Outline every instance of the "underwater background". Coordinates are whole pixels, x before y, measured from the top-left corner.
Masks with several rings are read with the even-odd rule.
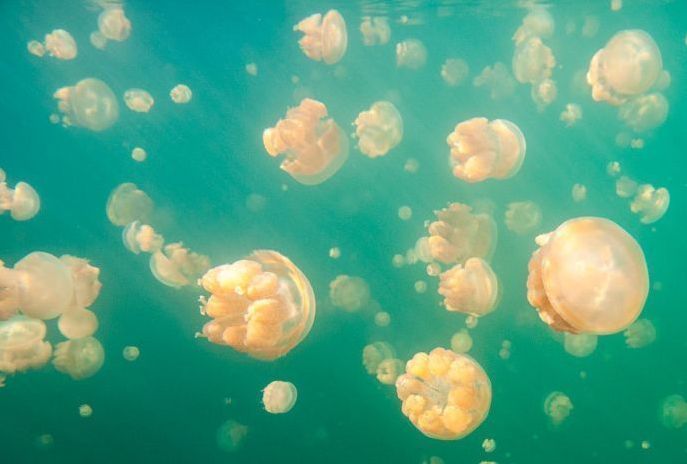
[[[0,463],[236,462],[418,463],[437,455],[447,463],[687,463],[687,428],[670,430],[659,423],[659,403],[669,394],[687,395],[687,262],[686,215],[687,1],[628,1],[615,13],[606,1],[562,1],[549,4],[557,29],[547,42],[557,56],[558,99],[541,113],[531,99],[529,86],[519,84],[513,97],[497,101],[470,82],[484,67],[500,60],[510,67],[514,33],[527,11],[505,1],[386,2],[378,1],[129,1],[124,6],[133,26],[131,38],[100,51],[87,43],[99,12],[92,3],[73,0],[5,0],[0,3],[0,165],[11,181],[26,180],[41,194],[41,212],[27,223],[0,216],[0,260],[12,264],[34,250],[85,257],[101,269],[102,293],[92,308],[101,322],[97,335],[106,350],[106,363],[95,377],[76,382],[49,366],[8,378],[0,393]],[[388,341],[404,361],[417,352],[450,345],[451,335],[464,326],[465,316],[442,309],[435,279],[427,276],[423,264],[395,268],[390,261],[425,233],[424,223],[449,202],[477,203],[489,200],[500,235],[491,263],[504,289],[499,307],[470,331],[475,345],[470,353],[484,368],[492,382],[493,400],[487,420],[463,440],[443,442],[424,437],[401,412],[395,390],[365,373],[361,360],[362,347],[373,341]],[[317,298],[317,314],[310,335],[286,357],[263,363],[195,336],[207,319],[198,312],[198,287],[174,290],[153,279],[146,258],[129,253],[104,212],[109,193],[121,182],[136,182],[156,203],[155,227],[219,264],[238,260],[256,249],[276,249],[288,257],[309,277]],[[542,323],[526,299],[527,266],[536,234],[551,231],[566,219],[586,215],[607,217],[625,228],[643,246],[653,286],[642,315],[656,325],[657,340],[643,349],[627,349],[622,334],[600,337],[597,351],[587,358],[574,358],[563,350],[562,337]],[[261,133],[306,95],[325,102],[331,115],[347,133],[356,115],[376,100],[393,99],[404,119],[404,140],[384,158],[368,159],[352,148],[344,168],[323,184],[308,187],[293,181],[264,150]],[[613,107],[595,102],[575,86],[573,77],[618,30],[638,28],[649,31],[659,46],[673,83],[665,92],[671,106],[667,122],[651,134],[642,150],[617,147],[614,137],[622,129]],[[527,157],[517,177],[468,185],[450,175],[446,137],[458,122],[477,116],[514,120],[527,138]],[[55,89],[89,76],[104,80],[119,98],[128,87],[146,88],[157,100],[150,113],[133,113],[120,102],[120,121],[103,133],[50,124]],[[338,8],[348,24],[349,51],[336,67],[308,60],[300,50],[292,26],[306,15]],[[670,190],[671,206],[661,221],[643,226],[616,192],[605,165],[620,160],[625,174]],[[328,283],[340,274],[360,276],[368,282],[374,299],[392,316],[388,328],[374,325],[372,312],[345,313],[328,302]],[[26,43],[56,28],[67,28],[80,46],[76,60],[38,59],[27,52]],[[508,202],[534,200],[543,210],[542,224],[530,235],[514,235],[502,222]],[[289,414],[271,415],[262,410],[261,389],[275,378],[295,383],[299,400]],[[389,16],[393,34],[388,45],[364,48],[358,28],[362,16],[373,13]],[[417,72],[396,68],[394,43],[410,37],[422,39],[428,51],[427,65]],[[543,399],[555,389],[567,393],[575,407],[565,422],[555,428],[543,411]],[[239,449],[228,454],[217,446],[217,429],[230,418],[249,428]],[[447,87],[438,72],[444,59],[456,56],[470,64],[470,79],[460,87]],[[599,18],[599,32],[592,38],[565,32],[568,21],[580,27],[588,14]],[[585,117],[567,129],[558,116],[568,102],[580,103]],[[193,98],[188,105],[175,105],[167,95],[179,81],[191,86]],[[587,186],[587,200],[576,204],[569,193],[576,182]],[[120,353],[127,344],[141,348],[137,362],[127,362]],[[133,162],[129,152],[139,145],[150,154],[144,163]],[[264,208],[249,208],[246,202],[251,194],[265,197]],[[91,418],[79,417],[78,406],[87,403],[94,409]],[[503,340],[512,342],[510,358],[498,357]],[[403,170],[409,157],[420,162],[417,174]],[[493,454],[481,449],[485,437],[497,440]],[[399,220],[398,207],[411,206],[411,220]],[[414,291],[418,279],[428,282],[425,294]],[[257,63],[257,76],[247,74],[246,63]],[[341,258],[330,259],[329,248],[340,247]],[[407,26],[395,21],[405,14],[414,20]]]

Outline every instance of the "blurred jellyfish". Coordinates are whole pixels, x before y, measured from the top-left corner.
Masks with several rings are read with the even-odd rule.
[[[600,26],[600,22],[597,16],[585,16],[584,20],[581,33],[583,37],[590,38],[594,37],[598,32]]]
[[[646,132],[661,126],[667,119],[669,108],[669,103],[662,93],[658,92],[654,92],[649,94],[637,96],[627,100],[619,107],[618,114],[619,118],[630,128],[636,132]]]
[[[408,206],[403,206],[399,208],[398,212],[398,216],[400,219],[405,221],[410,219],[412,216],[412,209]]]
[[[643,348],[653,343],[656,338],[656,330],[652,322],[647,319],[641,319],[636,321],[627,328],[624,333],[625,341],[628,347],[633,348]]]
[[[640,215],[640,222],[644,224],[651,224],[661,219],[668,209],[670,202],[670,195],[667,189],[663,187],[656,189],[650,184],[642,184],[637,187],[636,193],[630,205],[631,212]]]
[[[159,251],[164,244],[164,239],[161,235],[157,234],[153,228],[147,224],[143,224],[137,220],[127,225],[124,229],[122,235],[124,244],[127,249],[135,254],[143,253],[154,253]]]
[[[473,79],[473,85],[476,87],[486,87],[490,92],[490,98],[493,100],[500,100],[512,96],[515,91],[516,86],[516,82],[504,64],[500,62],[496,62],[493,66],[488,66],[484,68],[480,74]]]
[[[441,348],[436,348],[429,353],[419,352],[406,365],[406,373],[400,376],[396,382],[397,395],[402,402],[402,411],[417,428],[428,437],[443,440],[454,440],[466,436],[479,426],[487,417],[491,401],[491,385],[488,377],[481,366],[469,356],[457,353]]]
[[[138,188],[135,184],[126,182],[119,185],[112,191],[108,199],[106,210],[108,218],[112,224],[119,226],[126,226],[136,221],[146,221],[152,213],[154,206],[152,199],[142,190]]]
[[[0,374],[9,375],[33,369],[37,369],[45,365],[49,360],[52,353],[52,347],[49,342],[44,340],[46,335],[46,326],[43,321],[22,316],[15,316],[7,320],[0,322]]]
[[[27,183],[23,182],[18,182],[13,189],[9,187],[5,181],[4,172],[0,179],[0,215],[9,210],[11,218],[18,221],[25,221],[33,218],[40,211],[40,197],[33,187]]]
[[[287,413],[292,409],[296,402],[297,398],[297,389],[293,383],[282,381],[273,381],[267,385],[263,391],[262,401],[266,411],[272,414],[280,414]]]
[[[113,125],[119,117],[119,110],[116,98],[111,89],[102,81],[91,77],[80,81],[74,86],[62,87],[55,92],[53,97],[58,100],[58,110],[63,113],[62,122],[66,127],[72,125],[85,128],[94,131],[101,131]]]
[[[611,11],[616,12],[621,10],[623,5],[623,1],[621,0],[611,0],[610,3],[610,7]]]
[[[140,354],[140,350],[138,347],[134,346],[125,346],[122,353],[124,359],[130,362],[136,361],[139,358]]]
[[[135,112],[143,112],[148,113],[154,104],[154,100],[150,93],[142,89],[133,88],[125,91],[124,96],[124,100],[128,108]]]
[[[368,373],[371,375],[376,375],[379,366],[385,359],[393,359],[395,356],[395,352],[393,348],[389,343],[383,342],[374,342],[364,346],[362,353],[362,359],[363,365]]]
[[[516,79],[521,83],[535,84],[551,77],[552,71],[555,66],[556,62],[555,58],[550,48],[543,43],[540,37],[532,37],[517,45],[513,59],[513,73]]]
[[[287,110],[286,119],[280,119],[274,127],[266,129],[263,133],[263,143],[269,155],[275,157],[281,154],[285,154],[285,158],[280,167],[297,181],[305,185],[315,185],[323,182],[336,173],[348,157],[348,138],[332,118],[327,118],[327,108],[322,102],[307,98],[302,100],[298,106]]]
[[[607,164],[607,168],[606,170],[608,175],[612,177],[615,177],[621,173],[621,166],[619,162],[617,161],[612,161]]]
[[[80,417],[87,418],[92,416],[93,410],[91,406],[87,404],[84,404],[79,406],[79,413]]]
[[[554,81],[550,79],[544,79],[532,85],[531,90],[531,96],[539,111],[542,111],[556,99],[557,93],[557,87]]]
[[[192,91],[187,85],[183,84],[179,84],[171,89],[170,93],[170,97],[174,103],[181,104],[185,104],[189,103],[192,98]]]
[[[424,280],[419,280],[414,283],[414,288],[416,292],[421,294],[426,292],[427,288],[427,284]]]
[[[227,345],[240,352],[244,352],[255,358],[263,360],[273,360],[285,355],[305,338],[311,329],[315,315],[315,297],[310,283],[304,274],[286,257],[274,251],[266,250],[257,250],[245,259],[212,268],[202,277],[200,284],[212,295],[207,299],[201,298],[202,309],[205,314],[214,319],[203,326],[203,334],[212,343]]]
[[[107,7],[98,17],[98,28],[100,33],[107,39],[121,42],[125,40],[129,37],[131,30],[131,22],[126,16],[120,5]]]
[[[399,68],[407,68],[413,70],[417,70],[423,67],[427,60],[427,50],[424,44],[419,39],[407,39],[396,44],[396,63]]]
[[[62,335],[69,339],[75,339],[89,337],[97,331],[99,323],[96,315],[90,310],[79,308],[74,308],[66,311],[61,315],[58,321],[58,329]]]
[[[226,420],[218,429],[216,435],[216,443],[220,450],[230,453],[235,451],[240,448],[248,433],[248,427],[233,420]]]
[[[331,247],[328,254],[330,258],[335,259],[337,259],[341,257],[341,251],[339,247]]]
[[[179,288],[196,282],[210,267],[210,261],[208,257],[191,251],[178,241],[177,243],[171,243],[152,253],[149,263],[150,269],[154,277],[160,282],[170,287]]]
[[[511,354],[511,349],[512,343],[508,340],[503,340],[501,344],[501,348],[500,348],[498,353],[499,357],[503,360],[507,360],[510,358]]]
[[[527,282],[527,294],[530,304],[536,308],[541,319],[555,330],[574,333],[609,334],[621,331],[630,325],[641,313],[648,294],[649,278],[645,259],[641,247],[624,229],[608,219],[589,217],[570,219],[560,225],[554,232],[537,236],[536,243],[541,247],[534,252],[529,263],[529,274]]]
[[[68,269],[72,275],[73,283],[73,296],[70,304],[70,308],[83,308],[91,306],[99,296],[102,286],[101,282],[99,281],[100,269],[91,265],[86,259],[74,257],[69,255],[62,255],[60,260]]]
[[[468,182],[479,182],[489,178],[504,179],[514,176],[519,170],[525,158],[526,144],[524,136],[518,127],[510,121],[499,119],[489,122],[486,118],[478,117],[457,124],[453,132],[448,135],[447,142],[450,148],[450,162],[454,176]]]
[[[451,349],[455,352],[460,354],[464,354],[469,352],[473,346],[473,342],[472,338],[469,333],[466,329],[461,329],[452,336],[451,341]]]
[[[445,462],[441,457],[437,456],[430,456],[429,458],[425,459],[420,463],[422,464],[445,464]]]
[[[662,402],[660,408],[660,420],[663,425],[668,428],[678,429],[687,424],[687,403],[682,395],[674,394],[665,398]]]
[[[496,450],[496,443],[494,439],[485,439],[482,444],[482,448],[483,448],[485,452],[490,453]]]
[[[419,162],[415,159],[411,158],[407,160],[406,161],[404,165],[404,171],[413,174],[417,173],[419,169]]]
[[[318,13],[307,17],[294,26],[294,31],[301,31],[304,35],[298,42],[301,49],[306,56],[315,61],[322,61],[330,65],[339,62],[345,54],[347,49],[347,35],[346,24],[341,14],[335,10],[330,10],[323,16]]]
[[[544,402],[544,411],[547,416],[549,416],[554,425],[559,425],[568,417],[573,407],[573,405],[569,397],[565,394],[559,391],[554,391],[547,396]]]
[[[139,147],[135,147],[132,151],[131,154],[131,158],[134,160],[138,162],[144,162],[147,158],[147,153],[143,148]]]
[[[391,34],[391,30],[387,18],[383,17],[376,17],[364,16],[360,25],[360,31],[362,35],[363,44],[366,46],[383,45],[389,42]]]
[[[356,127],[355,134],[358,139],[358,146],[361,152],[368,157],[373,158],[386,155],[389,151],[400,143],[403,136],[403,122],[400,114],[397,109],[391,102],[385,101],[378,101],[373,104],[369,110],[361,112],[356,119],[354,123]]]
[[[338,275],[329,285],[329,296],[331,301],[334,306],[349,312],[355,312],[367,306],[370,301],[370,288],[366,281],[360,277],[344,275]]]
[[[572,127],[578,120],[582,119],[583,114],[582,109],[579,104],[571,103],[567,103],[565,109],[560,115],[559,119],[565,123],[566,127]]]
[[[539,227],[542,219],[542,213],[540,207],[535,203],[531,201],[525,201],[521,202],[513,202],[508,204],[508,208],[505,214],[505,222],[508,229],[518,234],[523,235],[531,232]]]
[[[574,334],[566,332],[564,335],[564,348],[567,353],[577,357],[586,357],[592,354],[596,350],[598,338],[596,335],[584,333]]]
[[[445,83],[451,87],[455,87],[461,85],[469,75],[469,66],[465,60],[458,58],[448,58],[442,66],[440,74]]]
[[[56,29],[45,36],[44,46],[49,55],[59,59],[66,60],[74,59],[77,55],[77,45],[71,34],[65,30],[61,29]]]
[[[586,200],[587,194],[587,190],[586,186],[582,184],[577,183],[572,186],[571,194],[573,201],[578,203]]]
[[[385,327],[389,326],[391,321],[391,317],[389,313],[384,311],[380,311],[375,314],[374,319],[374,323],[379,327]]]
[[[27,43],[27,50],[33,55],[39,57],[43,57],[46,51],[44,45],[40,42],[36,40],[32,40]]]
[[[377,367],[376,373],[376,377],[379,382],[385,385],[394,385],[397,379],[403,372],[404,365],[401,360],[393,358],[388,358],[381,361]]]
[[[443,304],[448,311],[465,313],[477,316],[483,316],[493,311],[497,304],[499,297],[499,290],[498,279],[488,263],[483,258],[468,258],[464,265],[458,264],[439,275],[440,281],[438,291],[444,298]]]
[[[89,40],[94,47],[100,50],[104,50],[106,47],[108,41],[106,37],[99,31],[93,31],[89,36]]]
[[[518,45],[533,37],[539,37],[548,38],[553,34],[555,27],[555,23],[553,18],[549,12],[543,7],[535,7],[525,16],[520,27],[516,31],[513,37],[513,41]]]
[[[245,65],[245,69],[247,73],[248,74],[252,76],[257,76],[258,72],[258,67],[256,63],[252,62]]]
[[[98,340],[92,337],[83,338],[65,341],[57,344],[54,353],[53,364],[58,371],[69,375],[75,380],[80,380],[91,377],[98,372],[104,363],[104,351],[102,346]]]

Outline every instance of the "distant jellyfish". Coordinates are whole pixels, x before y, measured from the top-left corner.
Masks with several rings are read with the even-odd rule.
[[[666,428],[677,429],[682,428],[687,422],[687,403],[682,395],[674,394],[665,398],[661,403],[659,413],[661,422]]]
[[[587,189],[585,185],[577,183],[572,186],[571,195],[574,202],[578,203],[586,200],[587,194]]]
[[[621,166],[619,162],[617,161],[612,161],[607,164],[607,168],[606,171],[609,176],[614,177],[618,176],[621,172]]]
[[[89,40],[92,45],[96,48],[100,50],[104,50],[106,48],[108,40],[100,31],[93,31],[89,36]]]
[[[119,226],[126,226],[136,221],[146,221],[152,213],[154,206],[152,199],[142,190],[138,188],[135,184],[127,182],[119,185],[112,191],[108,199],[106,210],[108,218],[112,224]]]
[[[460,354],[464,354],[469,352],[473,346],[473,342],[472,338],[469,333],[466,329],[461,329],[453,335],[450,342],[452,351]]]
[[[122,8],[119,5],[105,8],[103,12],[101,12],[98,18],[98,28],[101,34],[107,39],[121,42],[125,40],[130,36],[131,28],[131,22],[126,16]]]
[[[404,165],[404,171],[409,173],[412,174],[416,174],[419,169],[419,163],[416,159],[412,158],[411,158],[407,160],[406,161]]]
[[[247,73],[248,74],[252,76],[257,76],[258,72],[258,67],[256,63],[252,62],[245,65],[245,69]]]
[[[68,375],[75,380],[80,380],[91,377],[97,373],[104,364],[104,349],[98,340],[92,337],[83,338],[65,341],[57,344],[54,353],[53,364],[57,370]]]
[[[514,94],[516,86],[516,81],[509,72],[507,66],[500,62],[496,62],[493,66],[488,66],[484,68],[480,74],[473,79],[473,85],[476,87],[484,87],[488,89],[492,100],[501,100],[509,97]]]
[[[485,452],[490,453],[496,450],[496,443],[494,439],[490,439],[488,438],[483,441],[482,446]]]
[[[427,50],[424,44],[419,39],[407,39],[396,44],[396,63],[399,68],[407,68],[413,70],[417,70],[423,67],[427,60]]]
[[[136,220],[127,225],[124,229],[122,235],[124,244],[127,249],[135,254],[143,253],[154,253],[159,251],[164,244],[164,238],[160,235],[150,226],[146,224],[142,224],[140,221]]]
[[[513,37],[513,40],[517,45],[522,43],[533,37],[538,37],[547,38],[553,35],[555,24],[553,17],[551,15],[545,8],[537,6],[531,9],[531,10],[523,19],[521,26],[516,31]]]
[[[149,262],[150,269],[154,277],[163,284],[174,288],[178,288],[195,283],[200,277],[210,269],[210,261],[207,256],[194,252],[183,246],[183,244],[178,242],[165,245],[163,248],[152,253]]]
[[[452,87],[460,86],[467,78],[469,74],[469,66],[465,60],[458,58],[447,58],[443,64],[440,73],[442,78],[446,84]]]
[[[625,330],[624,334],[626,345],[631,348],[643,348],[653,343],[656,338],[656,330],[652,322],[647,319],[641,319],[636,321]]]
[[[71,34],[65,30],[61,29],[56,29],[45,36],[44,46],[49,55],[62,60],[73,60],[77,55],[77,46],[75,41]]]
[[[583,114],[582,109],[579,104],[572,103],[568,103],[565,108],[563,112],[561,112],[559,119],[565,123],[566,127],[571,127],[576,124],[578,120],[582,119]]]
[[[584,333],[576,334],[566,332],[564,335],[564,348],[567,353],[577,357],[586,357],[592,354],[596,350],[598,338],[597,335]]]
[[[20,221],[24,221],[32,219],[39,212],[41,203],[39,195],[32,186],[25,182],[18,182],[13,189],[8,186],[4,180],[4,174],[0,180],[0,215],[7,211],[9,211],[11,217],[15,220]]]
[[[370,288],[366,281],[360,277],[344,275],[338,275],[329,285],[329,294],[330,300],[334,306],[349,312],[356,312],[367,306],[370,301]]]
[[[140,349],[136,346],[125,346],[122,353],[124,359],[130,362],[136,361],[139,358],[140,354]]]
[[[663,187],[656,189],[650,184],[643,184],[638,186],[634,197],[630,205],[631,212],[640,215],[640,222],[644,224],[651,224],[661,219],[668,209],[670,202],[670,195],[668,190]]]
[[[267,203],[267,199],[265,196],[255,193],[251,193],[246,200],[246,207],[250,212],[254,213],[258,213],[264,210]]]
[[[77,339],[91,336],[98,330],[98,320],[96,315],[91,311],[87,309],[77,308],[66,310],[61,316],[58,321],[58,329],[62,335],[69,339]]]
[[[328,254],[330,258],[335,259],[337,259],[341,257],[341,249],[338,247],[331,247]]]
[[[219,449],[229,453],[234,452],[241,447],[248,434],[248,427],[233,420],[226,420],[218,429],[216,435],[216,442]]]
[[[532,84],[531,91],[531,96],[539,111],[542,111],[556,99],[557,95],[557,87],[555,81],[547,78]]]
[[[280,167],[300,183],[307,185],[315,185],[323,182],[335,174],[341,167],[347,158],[348,154],[348,138],[332,118],[327,118],[327,108],[322,102],[307,98],[302,100],[298,106],[288,109],[285,118],[278,121],[275,126],[267,129],[263,133],[263,141],[265,148],[269,155],[275,157],[281,154],[286,155]]]
[[[379,327],[385,327],[389,326],[391,321],[391,317],[389,313],[384,311],[380,311],[375,314],[374,319],[374,323]]]
[[[570,399],[566,394],[559,391],[554,391],[547,396],[544,402],[544,411],[551,420],[554,425],[559,425],[568,417],[573,408],[573,405]]]
[[[87,418],[92,416],[93,410],[91,406],[87,404],[84,404],[79,406],[79,413],[80,417]]]
[[[427,290],[427,283],[423,280],[419,280],[414,283],[414,288],[417,293],[421,294],[426,292]]]
[[[439,275],[440,281],[438,291],[444,298],[443,305],[448,311],[459,312],[476,316],[483,316],[493,311],[497,304],[499,297],[498,279],[488,263],[484,259],[472,257],[468,259],[464,265],[458,264]]]
[[[363,44],[366,46],[383,45],[389,42],[391,35],[391,30],[387,18],[375,16],[372,17],[368,16],[364,16],[360,25],[360,31],[362,35]]]
[[[654,92],[645,95],[641,95],[627,100],[618,108],[618,115],[621,121],[634,131],[640,133],[652,130],[662,125],[667,119],[669,108],[669,104],[666,98],[659,92]]]
[[[385,101],[377,101],[371,106],[369,110],[361,112],[356,119],[354,123],[356,127],[355,135],[358,139],[358,146],[361,152],[368,157],[373,158],[386,155],[389,151],[400,143],[403,136],[403,122],[400,114],[398,110],[391,102]]]
[[[595,36],[598,32],[600,26],[600,22],[597,16],[585,16],[584,20],[581,33],[583,37],[587,38],[591,38]]]
[[[386,342],[374,342],[364,346],[362,353],[362,362],[368,374],[372,375],[376,375],[379,365],[385,360],[395,358],[395,352],[392,346]]]
[[[641,247],[624,229],[608,219],[588,217],[567,220],[554,231],[537,237],[536,243],[541,247],[533,253],[529,263],[529,274],[527,282],[527,296],[530,304],[536,308],[541,319],[555,330],[574,333],[587,333],[600,335],[616,333],[628,327],[641,313],[648,294],[649,277],[646,262]]]
[[[272,414],[280,414],[287,413],[292,409],[296,402],[297,398],[297,389],[293,383],[282,381],[272,381],[267,385],[263,391],[262,401],[266,411]]]
[[[132,151],[131,154],[131,158],[134,160],[138,162],[144,162],[147,158],[147,153],[143,148],[139,147],[135,147]]]
[[[392,358],[388,358],[381,361],[377,367],[376,373],[376,377],[379,382],[385,385],[394,385],[399,376],[404,372],[404,364],[400,359]]]
[[[525,158],[526,144],[524,136],[518,127],[512,122],[501,119],[491,121],[479,116],[457,124],[454,130],[448,135],[447,140],[450,150],[450,163],[454,177],[469,182],[479,182],[489,178],[504,179],[514,176],[519,170]]]
[[[323,16],[318,13],[307,17],[294,26],[294,31],[301,31],[304,35],[298,42],[301,49],[306,56],[312,60],[317,61],[322,61],[329,65],[339,62],[345,54],[347,49],[347,35],[346,24],[342,15],[336,10],[330,10]]]
[[[44,45],[40,42],[36,40],[32,40],[27,43],[27,50],[33,55],[39,57],[43,57],[46,51]]]
[[[509,203],[505,215],[505,221],[507,228],[517,234],[522,235],[532,232],[538,228],[542,219],[542,213],[540,207],[535,203],[531,201],[524,201],[522,202],[515,202]]]
[[[45,365],[50,359],[52,352],[52,346],[45,339],[47,329],[44,321],[23,316],[15,316],[7,320],[0,321],[0,374],[10,375],[32,369],[37,369]]]
[[[616,12],[621,10],[623,5],[623,1],[621,0],[611,0],[610,3],[610,7],[611,11]]]
[[[516,79],[521,83],[535,84],[551,77],[552,71],[556,64],[555,58],[550,48],[543,43],[540,37],[532,37],[517,45],[513,59],[513,73]]]
[[[308,278],[289,259],[275,251],[267,250],[256,250],[245,259],[212,268],[200,280],[202,287],[212,295],[208,298],[201,298],[202,312],[213,319],[203,327],[203,334],[212,343],[227,346],[261,360],[273,360],[285,355],[307,336],[312,326],[316,311],[314,294]]]
[[[402,402],[402,413],[427,437],[443,440],[454,440],[462,438],[474,430],[486,419],[490,407],[492,394],[490,380],[480,365],[472,357],[441,348],[436,348],[429,353],[419,352],[406,365],[406,373],[400,376],[396,382],[397,395]]]
[[[147,91],[142,89],[133,88],[125,91],[124,96],[124,100],[128,108],[135,112],[143,112],[148,113],[154,104],[154,99]]]
[[[401,206],[398,210],[398,217],[402,220],[406,221],[410,219],[412,216],[412,209],[408,206]]]
[[[183,84],[177,84],[170,92],[170,97],[174,103],[181,104],[187,104],[192,98],[192,91],[187,85]]]
[[[94,131],[102,131],[113,125],[119,117],[119,110],[117,100],[114,94],[107,84],[100,80],[92,78],[80,80],[75,86],[62,87],[55,92],[53,97],[58,100],[58,110],[63,113],[62,120],[63,124],[67,126],[72,125],[85,128]]]

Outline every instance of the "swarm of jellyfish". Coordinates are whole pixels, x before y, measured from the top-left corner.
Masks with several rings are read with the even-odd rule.
[[[368,46],[383,45],[389,42],[391,35],[391,29],[387,18],[375,16],[366,16],[361,19],[360,30],[362,36],[363,45]]]
[[[8,211],[13,220],[19,221],[25,221],[31,219],[36,216],[40,209],[40,198],[38,194],[32,186],[25,182],[18,182],[14,188],[10,188],[6,182],[4,170],[0,169],[0,216]]]
[[[361,112],[354,122],[356,128],[355,134],[358,139],[358,147],[361,152],[368,157],[373,158],[386,155],[390,150],[399,144],[403,136],[403,122],[400,114],[397,108],[391,102],[385,101],[378,101],[373,104],[369,110]]]
[[[76,85],[59,88],[53,96],[58,102],[58,109],[62,114],[61,121],[64,126],[78,126],[94,131],[102,131],[112,126],[117,120],[119,116],[119,108],[116,97],[108,85],[102,81],[94,78],[80,80]]]
[[[284,381],[271,381],[264,389],[262,399],[263,405],[266,411],[272,414],[283,414],[289,412],[295,404],[297,399],[297,390],[294,384]]]
[[[472,257],[465,261],[464,265],[458,264],[439,275],[440,281],[438,291],[444,298],[443,305],[448,311],[459,312],[475,316],[483,316],[493,311],[496,307],[499,297],[499,291],[498,280],[489,263],[481,258]]]
[[[348,312],[356,312],[366,307],[370,302],[371,295],[369,286],[365,280],[359,277],[344,275],[338,275],[329,285],[329,297],[333,306],[340,308]]]
[[[345,20],[341,14],[335,10],[329,10],[324,16],[319,13],[313,14],[302,20],[294,26],[294,31],[298,31],[304,34],[298,42],[301,49],[306,56],[315,61],[321,61],[330,65],[339,62],[345,54],[347,49],[347,33]]]

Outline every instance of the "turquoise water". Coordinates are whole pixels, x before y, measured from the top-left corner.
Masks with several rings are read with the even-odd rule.
[[[97,335],[107,352],[104,367],[92,378],[76,382],[49,366],[10,377],[0,392],[0,461],[10,463],[232,462],[243,463],[302,462],[417,462],[438,455],[447,463],[687,463],[687,428],[668,430],[659,422],[659,404],[669,393],[687,395],[685,258],[686,138],[687,3],[626,0],[621,12],[611,12],[608,2],[554,2],[549,10],[556,21],[556,33],[547,42],[557,57],[558,99],[541,113],[522,84],[512,97],[496,102],[469,82],[482,68],[499,60],[510,67],[513,50],[511,38],[527,12],[508,2],[129,2],[124,7],[134,27],[130,38],[99,51],[87,42],[100,10],[86,2],[8,0],[0,3],[0,84],[2,89],[0,164],[12,185],[22,179],[36,188],[42,199],[41,213],[27,223],[0,216],[0,259],[11,265],[34,250],[85,257],[101,269],[102,293],[92,308],[101,322]],[[412,247],[435,210],[451,202],[486,202],[492,203],[500,237],[491,263],[504,289],[499,308],[471,331],[475,345],[470,353],[486,370],[494,387],[491,413],[479,429],[460,441],[443,442],[424,437],[402,414],[394,388],[379,384],[361,365],[361,350],[370,341],[389,341],[403,360],[449,342],[466,318],[442,309],[435,279],[427,276],[422,265],[393,268],[391,257]],[[198,288],[171,289],[152,278],[145,258],[124,250],[120,229],[109,223],[104,209],[110,191],[127,180],[145,190],[156,203],[155,226],[171,241],[179,240],[218,264],[238,260],[256,249],[276,249],[291,259],[309,277],[317,298],[317,315],[310,335],[286,357],[273,362],[259,362],[194,337],[207,319],[197,311]],[[568,218],[587,215],[608,217],[626,229],[643,246],[653,287],[642,315],[657,326],[657,342],[643,349],[627,349],[622,334],[601,337],[595,354],[578,360],[564,352],[562,338],[540,321],[526,299],[527,266],[535,234],[517,236],[504,227],[503,216],[509,201],[535,200],[544,213],[536,234],[552,230]],[[352,149],[346,165],[327,182],[311,188],[294,182],[263,149],[261,134],[306,94],[326,103],[330,114],[348,133],[357,114],[380,98],[394,100],[405,121],[404,141],[387,156],[371,160]],[[621,127],[613,108],[576,91],[572,78],[618,30],[634,28],[649,31],[659,46],[673,84],[664,92],[671,105],[667,122],[647,136],[643,150],[617,147],[614,140]],[[458,122],[477,116],[508,119],[517,123],[527,138],[527,156],[521,171],[512,179],[469,184],[456,180],[447,167],[446,137]],[[103,133],[50,124],[55,89],[89,76],[104,80],[119,98],[131,86],[148,90],[157,101],[150,113],[131,113],[120,100],[120,121]],[[309,14],[337,7],[348,23],[349,49],[339,65],[329,66],[306,59],[291,26]],[[618,159],[627,175],[670,190],[671,208],[659,222],[644,226],[616,194],[605,164]],[[375,326],[371,310],[348,314],[328,302],[328,283],[341,273],[363,277],[392,321],[388,328]],[[79,56],[71,61],[33,57],[25,45],[57,27],[70,31],[79,45]],[[290,413],[276,417],[262,410],[261,389],[274,379],[291,380],[298,388],[298,402]],[[358,29],[361,16],[371,11],[391,17],[392,37],[388,45],[364,48]],[[427,65],[417,72],[395,68],[394,43],[410,37],[422,39],[428,50]],[[543,411],[543,399],[554,389],[566,392],[575,406],[569,418],[555,428]],[[248,435],[238,450],[227,454],[216,446],[216,430],[229,418],[248,426]],[[470,66],[469,81],[458,88],[446,87],[438,72],[446,57],[462,57]],[[584,118],[568,129],[557,118],[569,101],[582,105]],[[192,87],[194,99],[187,105],[173,105],[168,90],[181,81]],[[587,15],[599,18],[599,32],[589,39],[579,35]],[[588,200],[574,204],[569,191],[576,182],[588,186]],[[253,213],[245,203],[251,193],[265,196],[265,208]],[[138,345],[142,356],[134,363],[120,355],[125,345]],[[145,163],[134,163],[129,152],[138,145],[150,153]],[[412,207],[412,219],[401,222],[396,212],[403,204]],[[509,360],[498,357],[503,339],[513,342]],[[94,407],[92,418],[80,418],[77,408],[86,403]],[[485,454],[481,445],[484,438],[496,439],[496,451]],[[416,175],[403,170],[409,157],[420,162]],[[428,291],[420,295],[413,287],[417,280],[427,281]],[[254,61],[259,75],[249,76],[243,66]],[[49,323],[50,341],[60,341],[54,322]],[[327,255],[334,245],[342,250],[337,261]],[[419,25],[398,24],[404,14]],[[38,443],[48,433],[53,441],[48,445]],[[575,33],[565,33],[569,22],[576,24]]]

